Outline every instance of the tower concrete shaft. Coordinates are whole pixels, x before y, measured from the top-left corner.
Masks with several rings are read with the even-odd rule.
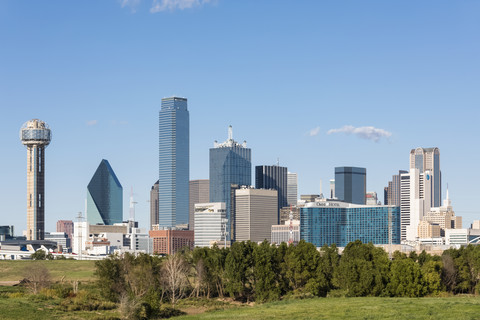
[[[45,155],[44,157],[45,146],[41,145],[27,145],[27,198],[27,240],[44,240],[45,220],[44,200],[45,190],[45,176],[44,172],[45,164],[44,166]]]

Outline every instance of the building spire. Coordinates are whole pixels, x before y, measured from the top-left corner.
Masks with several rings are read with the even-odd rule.
[[[233,130],[232,125],[229,125],[228,130],[228,140],[233,140]]]

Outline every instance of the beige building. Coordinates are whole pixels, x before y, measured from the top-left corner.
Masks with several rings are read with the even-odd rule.
[[[444,201],[443,206],[439,207],[431,208],[429,212],[424,215],[423,220],[431,223],[439,225],[441,229],[441,236],[445,236],[445,229],[462,229],[462,216],[456,216],[451,204],[451,201],[449,197],[449,193],[447,188],[446,198]]]
[[[260,242],[271,239],[271,226],[277,224],[278,214],[277,205],[278,207],[278,195],[276,190],[257,189],[249,188],[242,188],[235,191],[235,241],[245,241],[250,240],[254,242]]]
[[[419,225],[418,226],[418,236],[420,239],[433,238],[437,238],[441,237],[441,229],[439,225],[437,224],[432,223],[428,221],[420,221]]]
[[[199,179],[197,180],[190,180],[189,183],[189,230],[193,230],[195,222],[194,221],[195,204],[202,203],[209,203],[209,185],[210,187],[209,179]]]

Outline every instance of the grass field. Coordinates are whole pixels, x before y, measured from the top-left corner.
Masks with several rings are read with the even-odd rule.
[[[250,307],[246,306],[219,311],[206,312],[202,314],[178,317],[177,320],[198,319],[304,319],[406,319],[410,320],[421,319],[450,319],[461,320],[480,319],[480,297],[462,297],[432,298],[319,298],[300,300],[292,300],[276,302]]]
[[[65,280],[69,280],[90,281],[95,280],[94,273],[95,270],[94,261],[61,260],[47,260],[43,261],[21,260],[16,260],[12,261],[0,261],[0,281],[21,281],[25,276],[24,268],[33,263],[40,263],[44,265],[49,269],[53,281],[58,281],[65,277]]]

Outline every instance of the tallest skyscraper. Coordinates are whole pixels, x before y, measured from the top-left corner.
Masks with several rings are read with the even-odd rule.
[[[189,206],[189,113],[187,107],[187,98],[171,97],[162,99],[161,109],[159,113],[159,184],[158,189],[159,227],[166,229],[174,227],[178,225],[188,224],[189,214],[188,210]]]

